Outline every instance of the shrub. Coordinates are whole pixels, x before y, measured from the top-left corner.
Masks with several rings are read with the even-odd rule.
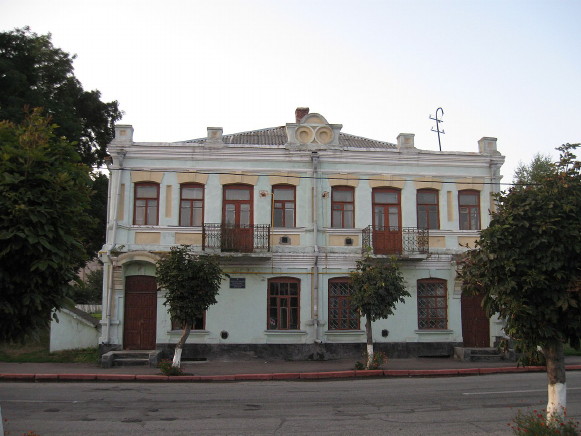
[[[361,370],[368,369],[373,370],[377,369],[382,365],[388,361],[387,355],[382,352],[374,352],[371,364],[369,368],[366,368],[367,363],[368,359],[368,354],[366,350],[363,354],[362,360],[355,363],[355,370]]]
[[[579,423],[565,417],[557,416],[550,420],[547,420],[546,411],[540,411],[534,410],[531,412],[525,413],[519,410],[512,423],[507,424],[515,435],[533,435],[537,436],[552,435],[556,435],[571,436],[580,435],[579,430]]]
[[[179,376],[183,375],[181,368],[172,366],[172,360],[165,359],[161,361],[160,361],[158,365],[158,367],[164,375],[169,376]]]

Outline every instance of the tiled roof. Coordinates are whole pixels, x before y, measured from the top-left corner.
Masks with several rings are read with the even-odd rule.
[[[287,142],[286,126],[270,128],[238,133],[223,135],[222,138],[223,143],[229,145],[237,145],[284,146]],[[339,143],[341,147],[350,148],[383,149],[395,149],[397,145],[387,142],[374,140],[340,132],[339,137]],[[186,141],[186,143],[204,144],[207,142],[207,138],[200,138]]]

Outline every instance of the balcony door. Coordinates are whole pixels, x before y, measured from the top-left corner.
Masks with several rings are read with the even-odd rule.
[[[375,188],[372,193],[373,221],[373,228],[372,237],[374,254],[398,254],[402,252],[401,204],[401,194],[399,190],[387,188]]]
[[[223,225],[221,243],[221,247],[222,251],[248,252],[253,252],[253,187],[248,185],[239,185],[228,185],[224,186],[223,195]]]

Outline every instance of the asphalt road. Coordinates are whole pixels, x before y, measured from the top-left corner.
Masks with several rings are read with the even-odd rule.
[[[541,373],[523,373],[466,377],[389,379],[352,379],[335,381],[196,383],[0,383],[0,402],[6,434],[14,436],[33,431],[42,436],[57,435],[305,435],[511,435],[507,424],[519,409],[543,409],[546,404],[546,375]],[[568,376],[568,416],[581,420],[581,372],[572,372]]]

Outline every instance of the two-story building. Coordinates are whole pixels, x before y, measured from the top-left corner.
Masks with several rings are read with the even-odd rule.
[[[215,253],[222,257],[224,271],[231,276],[222,283],[217,302],[194,325],[184,351],[184,357],[204,357],[235,353],[292,358],[327,358],[363,351],[365,340],[364,323],[350,305],[349,273],[365,251],[374,256],[396,256],[411,295],[392,317],[374,323],[373,331],[376,347],[394,357],[451,354],[454,345],[490,346],[501,325],[484,317],[476,298],[462,296],[456,277],[455,256],[474,243],[481,228],[487,226],[495,192],[499,191],[500,168],[505,158],[498,153],[495,138],[483,137],[472,152],[441,152],[416,148],[413,134],[398,134],[396,144],[343,133],[341,124],[330,124],[323,116],[298,107],[294,121],[283,126],[226,135],[217,127],[209,127],[205,138],[168,143],[135,142],[131,125],[118,125],[109,148],[110,191],[107,241],[100,255],[104,265],[103,314],[101,343],[105,349],[171,349],[182,333],[168,315],[163,292],[157,290],[154,267],[159,255],[177,244],[189,244],[201,253]]]

